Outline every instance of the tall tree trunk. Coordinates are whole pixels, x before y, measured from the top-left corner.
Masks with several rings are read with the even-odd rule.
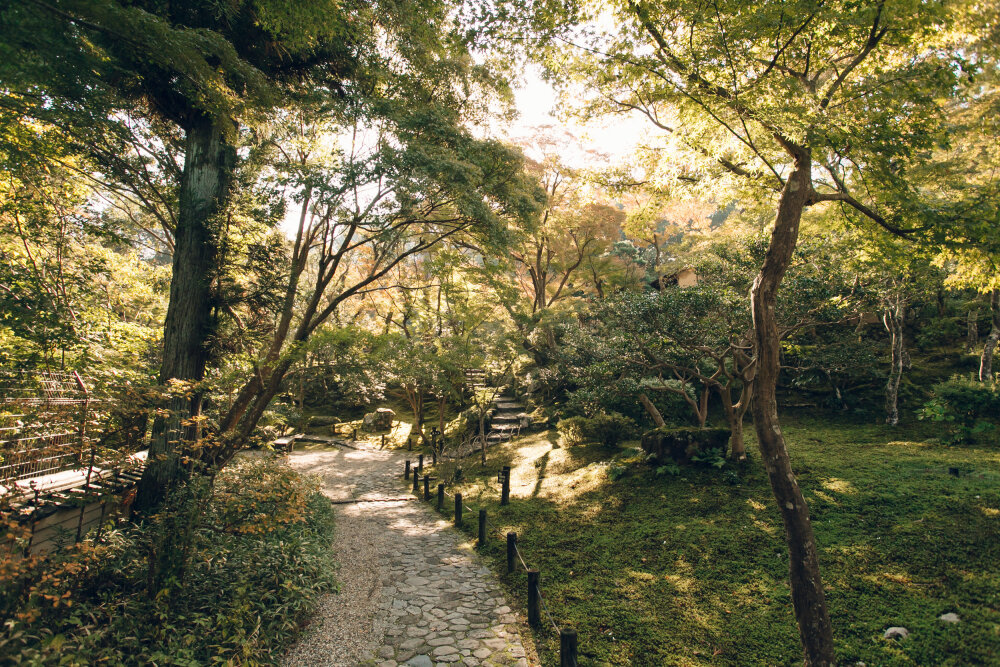
[[[164,328],[164,348],[159,382],[164,385],[173,379],[197,382],[203,380],[208,356],[207,342],[212,329],[212,280],[218,248],[216,219],[225,208],[229,197],[236,163],[235,148],[228,143],[210,118],[197,118],[187,130],[184,167],[181,179],[169,301]],[[150,443],[148,464],[139,483],[134,508],[141,513],[156,509],[181,473],[179,465],[179,443],[184,440],[195,441],[199,435],[197,427],[184,425],[185,420],[201,415],[203,394],[199,389],[186,397],[172,398],[168,404],[169,416],[155,419]]]
[[[729,443],[730,447],[730,458],[739,461],[746,461],[746,456],[743,429],[743,420],[747,407],[747,392],[743,390],[743,396],[738,404],[733,404],[730,387],[720,384],[716,384],[716,389],[719,394],[723,409],[731,434]]]
[[[781,195],[770,243],[764,262],[751,290],[751,305],[757,361],[757,372],[753,389],[752,411],[760,450],[774,496],[783,519],[789,556],[790,589],[806,662],[810,667],[834,666],[835,658],[832,630],[819,569],[818,552],[806,502],[794,476],[777,414],[776,388],[780,369],[780,340],[775,312],[777,292],[795,249],[801,216],[811,194],[811,158],[807,150],[799,148],[796,152],[795,168],[789,175]]]
[[[665,422],[658,410],[645,393],[640,393],[638,398],[640,402],[652,419],[656,427],[665,427]]]
[[[975,308],[969,310],[967,317],[967,350],[972,353],[979,341],[978,324],[979,308]]]
[[[991,293],[990,303],[991,309],[991,317],[992,323],[991,330],[985,341],[980,363],[979,378],[981,382],[991,382],[993,378],[992,363],[995,350],[1000,339],[1000,290],[994,289]]]
[[[906,308],[906,299],[898,293],[885,314],[885,325],[890,334],[891,340],[891,367],[886,387],[886,423],[890,425],[897,425],[899,421],[898,400],[898,392],[907,358],[904,337],[904,320]]]

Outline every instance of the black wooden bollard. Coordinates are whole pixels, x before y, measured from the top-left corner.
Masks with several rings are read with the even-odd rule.
[[[958,467],[950,467],[949,470],[949,474],[953,476],[958,477],[960,472]]]
[[[412,451],[412,437],[408,437],[407,442],[407,449],[408,451]]]
[[[527,571],[528,593],[528,623],[533,627],[537,629],[540,625],[539,594],[539,571],[533,569]]]
[[[507,542],[507,570],[508,574],[513,573],[515,568],[517,534],[513,532],[508,532],[506,536]]]
[[[418,472],[423,475],[423,466],[424,456],[422,453],[418,455]]]
[[[574,629],[564,628],[560,630],[560,667],[577,667],[577,633]]]
[[[462,493],[455,493],[455,514],[454,523],[456,527],[462,526],[463,522],[462,513],[463,515],[462,497]]]
[[[454,477],[455,481],[461,481],[463,476],[462,469],[459,467],[455,469]]]
[[[487,513],[485,509],[480,509],[478,516],[478,547],[484,547],[486,543],[486,535]]]
[[[504,466],[502,475],[503,479],[502,483],[501,500],[501,506],[509,505],[510,487],[510,469],[508,466]]]
[[[410,475],[411,461],[406,459],[405,464],[405,469],[404,478],[409,481]]]
[[[357,427],[354,427],[352,433],[352,439],[353,441],[357,441],[358,430]]]
[[[413,475],[413,493],[418,494],[419,492],[419,477],[418,470],[414,468]]]
[[[439,483],[437,489],[437,508],[439,511],[443,509],[444,500],[445,492],[445,486],[443,483]]]
[[[430,489],[429,484],[430,476],[425,474],[423,478],[424,494],[424,501],[430,501],[431,497]]]
[[[382,433],[381,438],[381,442],[380,449],[384,449],[385,448],[386,440],[386,435]]]

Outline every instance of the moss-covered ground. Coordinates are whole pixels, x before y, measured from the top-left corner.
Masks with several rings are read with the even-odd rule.
[[[682,468],[680,475],[657,475],[631,443],[611,451],[597,445],[562,447],[554,430],[493,449],[484,468],[474,456],[462,462],[464,480],[447,486],[464,494],[470,538],[475,531],[475,513],[481,506],[489,512],[492,537],[484,550],[516,601],[525,599],[525,574],[506,575],[502,534],[514,530],[528,565],[541,571],[542,592],[557,623],[578,629],[582,664],[641,665],[800,665],[801,653],[790,600],[783,530],[760,461],[755,456],[745,468]],[[783,421],[794,466],[811,508],[840,663],[876,665],[1000,665],[1000,446],[948,447],[933,443],[933,427],[920,423],[897,428],[786,414]],[[534,635],[544,665],[558,664],[558,638],[547,624]],[[497,473],[502,465],[512,466],[512,501],[500,509]],[[882,639],[889,626],[904,626],[912,633],[904,640]],[[456,463],[439,465],[434,475],[450,481]],[[950,611],[962,621],[948,625],[937,617]],[[755,452],[752,429],[748,428],[748,451]]]

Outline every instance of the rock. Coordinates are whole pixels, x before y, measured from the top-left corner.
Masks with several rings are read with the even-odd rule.
[[[887,629],[883,635],[885,639],[901,639],[905,638],[909,635],[909,631],[905,627],[895,626]]]
[[[961,619],[958,615],[952,612],[951,612],[940,615],[937,619],[944,622],[953,624],[955,623],[959,623]]]
[[[533,421],[530,415],[523,412],[517,415],[519,421],[519,425],[521,429],[529,429],[532,427]]]
[[[323,416],[317,415],[309,418],[307,424],[309,427],[324,427],[331,426],[341,423],[338,418],[330,416]]]
[[[391,429],[393,420],[395,416],[395,412],[387,408],[379,408],[374,412],[365,414],[362,424],[362,429],[368,431],[379,431]]]
[[[405,664],[410,667],[433,667],[433,662],[428,655],[418,655],[408,660]]]

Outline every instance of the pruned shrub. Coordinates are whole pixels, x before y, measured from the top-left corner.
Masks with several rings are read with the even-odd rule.
[[[636,433],[636,425],[633,420],[618,413],[602,414],[591,417],[570,417],[560,420],[556,426],[566,444],[579,444],[585,442],[596,441],[608,447],[612,447],[623,441],[634,437]]]
[[[687,463],[693,460],[704,461],[708,456],[713,459],[725,457],[731,432],[728,428],[662,427],[647,432],[642,436],[641,443],[642,449],[658,463],[663,464],[670,460],[680,463]]]
[[[964,442],[974,442],[995,431],[1000,421],[1000,388],[993,384],[980,382],[971,378],[960,376],[954,376],[948,380],[934,385],[931,390],[931,397],[918,413],[918,418],[945,424],[946,434],[941,440],[947,444],[956,444]]]

